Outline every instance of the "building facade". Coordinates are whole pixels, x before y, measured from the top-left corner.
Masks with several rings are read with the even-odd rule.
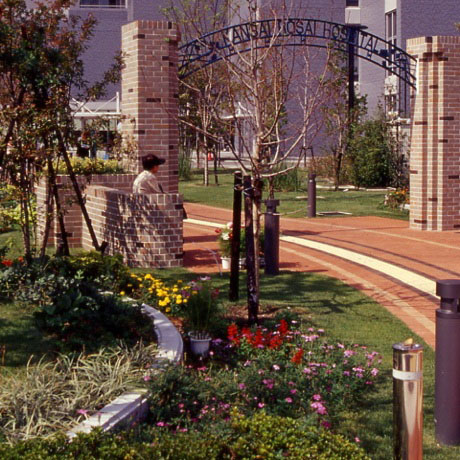
[[[346,0],[345,13],[345,23],[361,25],[369,32],[378,36],[405,50],[408,39],[423,36],[448,35],[458,35],[459,31],[455,26],[455,22],[460,22],[460,3],[456,0],[440,0],[436,2],[429,0]],[[407,95],[402,91],[396,76],[364,60],[358,60],[358,80],[360,93],[367,96],[369,112],[372,115],[380,104],[386,111],[394,114],[404,119],[410,117],[410,108]]]

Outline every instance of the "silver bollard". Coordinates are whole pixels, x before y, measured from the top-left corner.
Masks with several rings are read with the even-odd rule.
[[[402,343],[393,344],[393,421],[394,443],[394,459],[409,460],[420,460],[423,456],[422,442],[423,436],[423,346],[413,343],[412,338]]]

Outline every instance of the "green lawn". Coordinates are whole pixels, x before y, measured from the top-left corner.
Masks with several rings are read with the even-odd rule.
[[[383,206],[385,191],[345,190],[334,191],[325,188],[326,182],[318,181],[317,196],[317,212],[334,211],[348,212],[355,216],[369,215],[401,219],[408,219],[408,213],[397,210],[393,210]],[[219,175],[219,185],[214,185],[214,176],[210,177],[210,184],[207,188],[203,185],[202,174],[198,171],[194,171],[191,181],[180,181],[179,188],[184,197],[185,202],[199,203],[231,209],[233,201],[233,173],[229,171],[221,171]],[[307,213],[307,182],[303,180],[304,188],[294,192],[276,192],[275,197],[281,201],[278,211],[283,215],[291,217],[305,217]],[[267,190],[264,190],[263,200],[267,198]]]

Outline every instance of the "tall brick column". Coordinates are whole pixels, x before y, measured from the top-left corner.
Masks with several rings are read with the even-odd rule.
[[[167,160],[165,165],[161,166],[158,176],[165,192],[178,193],[178,80],[177,73],[179,33],[176,26],[169,22],[161,21],[135,21],[122,27],[122,49],[125,54],[125,67],[122,77],[122,112],[125,118],[123,122],[123,135],[132,137],[137,144],[138,156],[134,169],[137,173],[141,170],[140,157],[148,153],[152,153]]]
[[[413,97],[410,160],[410,227],[416,229],[438,231],[460,228],[460,37],[435,36],[410,39],[407,43],[407,52],[418,59],[417,82],[417,91]]]

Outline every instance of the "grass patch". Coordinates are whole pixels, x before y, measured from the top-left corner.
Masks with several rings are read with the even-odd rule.
[[[0,347],[5,347],[4,361],[0,361],[0,376],[19,371],[25,367],[32,355],[38,360],[42,356],[52,350],[51,342],[44,338],[37,328],[31,311],[26,309],[15,303],[7,303],[5,302],[0,304]]]
[[[364,216],[368,215],[408,220],[408,212],[391,209],[383,206],[385,191],[368,191],[362,190],[336,191],[317,188],[317,212],[338,211],[350,213],[354,216]],[[231,209],[233,204],[233,173],[229,171],[221,172],[219,176],[219,185],[210,184],[207,188],[203,185],[200,171],[194,171],[190,181],[181,181],[179,185],[180,192],[184,197],[184,202],[200,203],[223,208]],[[280,199],[281,203],[277,210],[283,215],[291,217],[307,217],[307,182],[304,181],[302,189],[294,192],[275,192],[276,199]],[[263,200],[267,198],[267,188],[264,192]]]

